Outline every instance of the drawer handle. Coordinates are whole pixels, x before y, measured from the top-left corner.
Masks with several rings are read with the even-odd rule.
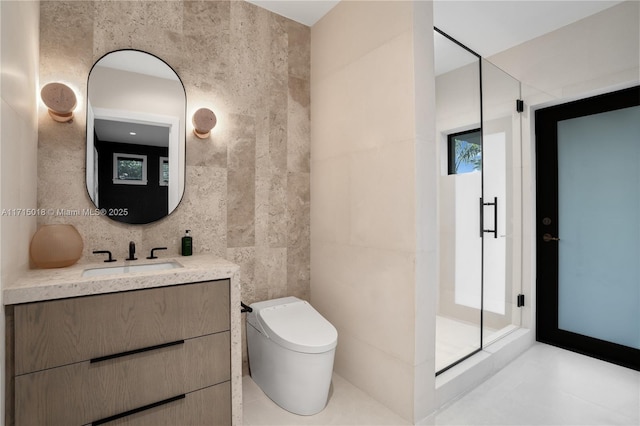
[[[126,356],[144,352],[151,351],[168,347],[184,344],[185,340],[177,340],[179,341],[170,342],[144,348],[132,350],[115,354],[99,357],[94,358],[90,359],[90,363],[95,363]]]
[[[147,410],[163,405],[185,398],[186,394],[182,394],[170,398],[137,408],[118,414],[95,421],[90,424],[93,426],[97,426],[128,416]]]

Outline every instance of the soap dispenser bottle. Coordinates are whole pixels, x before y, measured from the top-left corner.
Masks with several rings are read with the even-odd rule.
[[[181,252],[182,256],[191,256],[192,254],[192,238],[190,234],[191,230],[186,230],[185,236],[182,237],[181,248]]]

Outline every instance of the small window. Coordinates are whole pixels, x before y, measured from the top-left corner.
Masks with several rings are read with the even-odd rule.
[[[147,157],[145,155],[114,153],[114,160],[113,183],[116,184],[139,185],[147,185]]]
[[[169,161],[168,157],[160,157],[159,169],[160,171],[160,178],[159,185],[162,186],[168,186],[169,184]]]
[[[481,170],[482,166],[482,141],[480,128],[472,130],[448,135],[448,174],[455,174],[468,173]]]

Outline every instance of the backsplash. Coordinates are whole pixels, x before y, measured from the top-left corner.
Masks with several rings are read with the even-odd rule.
[[[186,228],[192,230],[194,253],[211,253],[241,265],[242,298],[247,303],[288,295],[309,299],[310,271],[309,211],[310,194],[309,133],[310,28],[242,1],[114,1],[98,2],[64,1],[42,2],[40,17],[40,85],[53,81],[65,82],[76,88],[80,97],[72,124],[53,123],[43,106],[39,112],[38,179],[38,208],[48,213],[38,218],[38,223],[71,223],[78,229],[84,241],[83,263],[102,260],[90,252],[98,249],[111,250],[117,260],[126,258],[129,241],[135,241],[139,258],[145,258],[152,247],[168,246],[159,257],[180,255],[180,240]],[[187,128],[186,149],[186,184],[184,196],[178,208],[167,218],[148,225],[127,225],[102,217],[83,215],[83,209],[94,209],[85,186],[86,81],[92,64],[109,51],[128,48],[142,50],[157,55],[177,71],[185,87],[187,96],[187,118],[204,103],[212,105],[219,122],[209,139],[199,140]]]

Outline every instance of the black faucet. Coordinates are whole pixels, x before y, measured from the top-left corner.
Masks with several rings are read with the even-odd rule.
[[[132,240],[129,244],[129,257],[126,259],[124,260],[137,260],[137,258],[135,256],[135,244]]]
[[[158,247],[151,249],[151,252],[149,257],[146,258],[149,259],[156,259],[157,257],[156,255],[155,257],[154,251],[159,250],[167,250],[167,247]]]
[[[117,260],[112,258],[112,254],[110,251],[104,250],[96,250],[98,251],[93,251],[93,254],[108,254],[108,259],[106,260],[103,261],[105,262],[114,262]]]

